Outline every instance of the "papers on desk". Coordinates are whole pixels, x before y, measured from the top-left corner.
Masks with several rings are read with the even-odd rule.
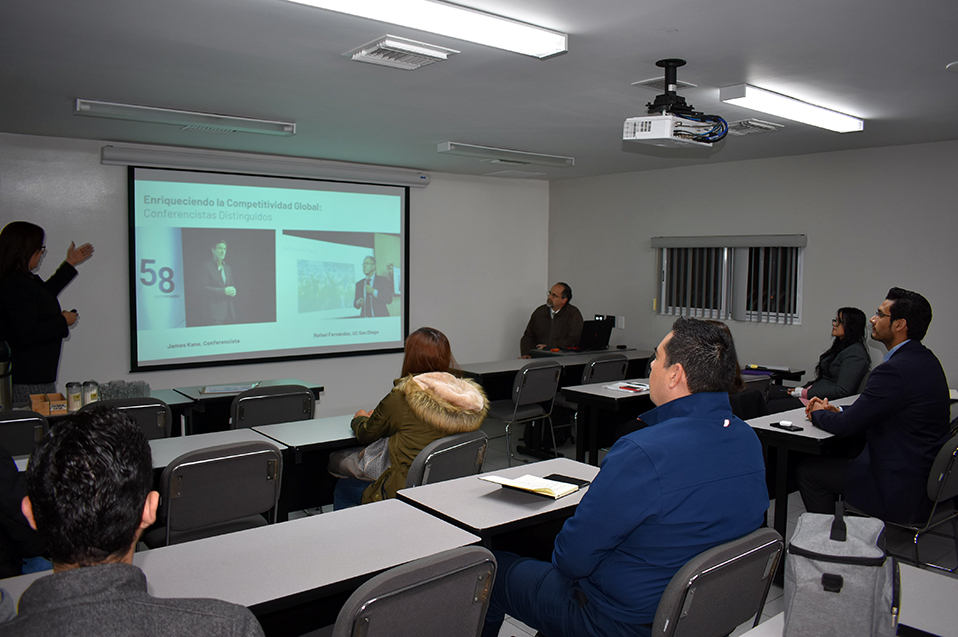
[[[259,385],[259,382],[255,382],[251,383],[247,383],[227,385],[207,386],[202,388],[200,394],[216,394],[239,393],[254,388]]]
[[[649,390],[648,384],[628,381],[626,382],[620,382],[604,386],[604,388],[612,390],[634,393],[641,392],[645,392]]]
[[[579,487],[573,484],[551,480],[527,474],[515,479],[510,479],[492,475],[479,477],[479,479],[498,484],[506,488],[515,489],[555,499],[577,492]]]

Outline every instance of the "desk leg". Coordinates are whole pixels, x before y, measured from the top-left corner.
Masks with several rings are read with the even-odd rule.
[[[787,449],[780,447],[770,447],[766,447],[767,455],[774,452],[776,469],[774,493],[775,507],[773,522],[773,527],[785,541],[787,546],[788,490],[787,478],[788,474],[788,459],[789,453]],[[773,583],[780,586],[784,585],[784,566],[787,555],[783,554],[773,579]]]
[[[773,526],[776,531],[787,541],[788,493],[787,482],[788,470],[788,450],[780,447],[775,447],[776,463],[775,502],[775,508]]]
[[[576,460],[579,462],[585,462],[587,440],[592,429],[590,418],[593,410],[589,406],[584,403],[580,403],[576,419],[577,429],[575,434],[576,438]]]
[[[589,463],[595,466],[599,466],[598,457],[598,432],[599,428],[598,419],[600,410],[597,406],[590,409],[589,453]]]

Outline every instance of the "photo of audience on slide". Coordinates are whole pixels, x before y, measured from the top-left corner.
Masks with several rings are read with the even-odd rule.
[[[275,232],[270,230],[182,228],[183,266],[185,282],[186,327],[276,322],[275,259]]]
[[[353,307],[353,282],[356,278],[356,270],[354,264],[335,262],[297,259],[298,283],[298,313],[304,313],[331,310],[341,310]]]

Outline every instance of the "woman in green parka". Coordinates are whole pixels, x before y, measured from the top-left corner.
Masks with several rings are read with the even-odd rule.
[[[479,429],[488,409],[488,402],[481,388],[471,380],[457,378],[448,372],[456,366],[448,340],[443,333],[427,326],[415,331],[406,339],[402,377],[395,381],[393,390],[370,412],[359,410],[350,424],[358,441],[368,447],[332,455],[329,470],[339,477],[334,496],[334,509],[339,509],[395,497],[398,490],[405,487],[408,471],[419,452],[431,442],[449,435]]]

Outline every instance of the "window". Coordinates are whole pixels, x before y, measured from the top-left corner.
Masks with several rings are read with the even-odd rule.
[[[686,237],[654,237],[651,245],[660,252],[660,290],[658,305],[661,314],[772,323],[800,323],[801,313],[802,257],[807,238],[803,235],[764,235],[760,236]]]

